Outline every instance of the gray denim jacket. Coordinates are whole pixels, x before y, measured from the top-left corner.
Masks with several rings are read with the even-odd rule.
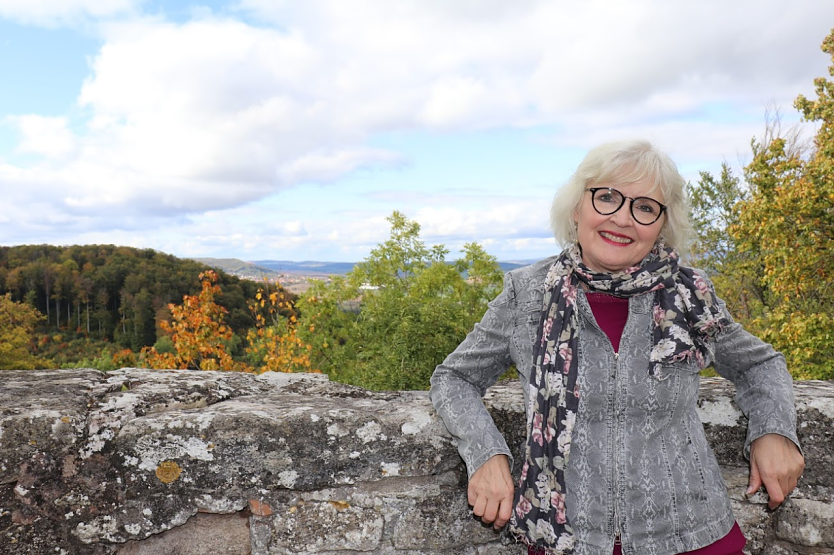
[[[691,550],[713,543],[728,533],[734,521],[726,487],[696,411],[700,368],[687,362],[670,366],[654,378],[648,372],[652,319],[652,295],[642,295],[629,299],[629,312],[618,354],[595,320],[584,292],[576,298],[580,314],[579,369],[580,402],[566,477],[567,490],[566,509],[577,538],[576,555],[610,555],[616,533],[620,535],[625,555],[669,555]],[[490,303],[488,311],[462,343],[434,372],[430,394],[433,404],[448,428],[471,475],[490,457],[511,452],[481,401],[485,391],[514,362],[522,380],[528,422],[531,417],[529,376],[532,365],[532,351],[542,308],[545,276],[555,257],[507,273],[502,293]],[[718,373],[736,383],[738,405],[750,420],[743,452],[749,457],[750,442],[767,433],[779,433],[797,443],[792,381],[781,353],[745,331],[727,315],[731,323],[714,342],[711,361]]]

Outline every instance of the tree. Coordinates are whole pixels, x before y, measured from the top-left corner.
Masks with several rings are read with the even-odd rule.
[[[33,308],[24,304],[13,301],[10,294],[0,296],[0,369],[31,369],[36,367],[36,359],[29,350],[36,324],[43,318],[41,314]]]
[[[755,258],[760,266],[759,283],[766,309],[763,315],[752,320],[750,326],[785,354],[793,375],[798,378],[834,378],[834,338],[831,331],[834,324],[834,211],[834,82],[819,77],[815,82],[817,100],[810,100],[800,95],[794,103],[804,120],[819,125],[810,152],[794,148],[790,138],[775,134],[760,142],[752,141],[753,159],[745,169],[745,178],[750,190],[749,196],[739,202],[739,220],[730,227],[730,233],[736,241],[740,252]],[[832,57],[829,74],[834,76],[834,30],[823,42],[822,50]]]
[[[395,211],[388,220],[391,225],[390,238],[377,247],[342,280],[336,280],[330,285],[319,285],[298,301],[301,316],[298,328],[303,340],[312,346],[315,365],[328,373],[333,379],[376,389],[425,389],[436,365],[459,344],[486,310],[486,304],[499,290],[503,275],[495,260],[476,244],[466,244],[464,258],[454,264],[445,263],[447,251],[443,245],[428,248],[419,238],[420,225]]]
[[[259,289],[250,307],[256,322],[256,327],[248,331],[247,338],[248,345],[246,351],[250,364],[259,371],[300,372],[320,373],[312,366],[310,355],[313,347],[302,341],[298,335],[298,319],[289,295],[280,289],[271,291],[268,283],[265,288]],[[315,326],[311,323],[309,332],[315,331]]]
[[[709,172],[700,172],[700,178],[697,184],[689,187],[690,216],[696,236],[690,252],[691,265],[706,271],[711,276],[731,312],[746,320],[761,315],[763,296],[759,279],[762,269],[756,254],[740,252],[738,239],[730,232],[739,222],[741,205],[749,198],[748,191],[743,187],[740,179],[734,175],[732,170],[725,161],[722,165],[720,177],[716,179]]]
[[[164,320],[161,324],[163,331],[169,333],[175,349],[175,353],[160,353],[153,347],[142,349],[143,362],[150,368],[165,369],[169,368],[211,370],[249,370],[244,365],[233,360],[225,345],[232,340],[233,332],[223,321],[227,310],[215,302],[215,298],[222,289],[216,284],[217,274],[210,270],[198,275],[203,289],[198,295],[188,295],[184,296],[182,305],[169,305],[172,315],[172,324]]]

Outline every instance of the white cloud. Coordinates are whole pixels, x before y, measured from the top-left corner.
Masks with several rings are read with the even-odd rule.
[[[484,102],[485,98],[489,96],[489,92],[481,81],[470,78],[458,76],[442,80],[433,86],[428,96],[425,106],[418,117],[429,126],[450,127],[459,121],[466,122],[466,117],[470,112],[472,106]]]
[[[413,218],[421,224],[421,235],[428,244],[444,244],[453,254],[460,251],[465,243],[474,241],[486,246],[491,253],[505,256],[521,245],[528,249],[535,247],[543,253],[553,250],[555,242],[549,229],[548,214],[550,195],[545,193],[539,198],[529,198],[507,200],[503,202],[491,202],[487,199],[481,199],[488,208],[478,210],[466,205],[453,206],[449,205],[427,206],[416,211]]]
[[[479,97],[473,92],[482,89],[490,93],[468,104],[467,111],[476,115],[484,102],[495,102],[501,109],[496,116],[503,124],[525,122],[532,108],[532,121],[550,121],[579,109],[622,108],[641,103],[660,93],[679,93],[680,100],[690,105],[711,98],[734,98],[766,88],[768,94],[792,98],[797,80],[804,83],[810,69],[819,67],[812,56],[828,29],[834,6],[801,1],[784,11],[781,2],[718,2],[674,3],[640,0],[625,3],[600,0],[577,3],[538,1],[516,2],[510,7],[497,2],[475,3],[416,0],[395,2],[322,0],[299,3],[277,3],[267,0],[242,0],[241,5],[274,22],[294,21],[325,49],[353,75],[364,69],[366,82],[397,90],[404,100],[408,90],[419,92],[418,105],[435,113],[439,95],[448,97],[448,111],[458,123],[460,97]],[[772,18],[774,12],[784,13],[784,17]]]
[[[0,16],[23,23],[51,27],[73,23],[85,18],[102,18],[132,12],[141,0],[0,0]]]
[[[303,237],[308,235],[303,222],[299,220],[294,220],[280,223],[273,226],[272,228],[277,235],[288,237]]]
[[[17,149],[20,153],[41,155],[49,158],[61,158],[71,153],[75,145],[75,137],[67,127],[67,120],[63,117],[47,117],[36,115],[25,115],[21,116],[10,116],[6,120],[19,129],[21,136]]]
[[[356,148],[330,152],[322,152],[314,151],[289,161],[278,169],[276,174],[279,183],[291,185],[306,182],[326,182],[335,180],[359,169],[376,166],[389,165],[394,165],[403,160],[394,153],[377,149],[361,148]]]

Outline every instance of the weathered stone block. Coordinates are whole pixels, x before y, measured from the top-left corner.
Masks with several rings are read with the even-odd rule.
[[[374,510],[350,505],[346,500],[321,502],[308,502],[298,501],[291,505],[282,507],[276,511],[271,520],[272,534],[268,553],[273,554],[315,554],[328,551],[342,550],[366,552],[371,551],[379,547],[384,524],[382,516]]]
[[[834,550],[834,502],[824,502],[807,499],[797,499],[785,504],[779,512],[776,529],[776,535],[779,539],[804,546],[813,547],[830,547]]]
[[[211,514],[196,514],[183,525],[158,535],[151,536],[142,541],[129,541],[117,551],[117,555],[216,555],[250,555],[251,549],[249,522],[245,516],[238,514],[225,515]]]
[[[423,500],[406,509],[400,516],[393,533],[393,546],[399,550],[428,549],[440,550],[452,548],[461,548],[500,541],[500,533],[495,531],[491,527],[483,525],[473,517],[465,498],[459,495],[458,490],[448,490],[444,496]]]

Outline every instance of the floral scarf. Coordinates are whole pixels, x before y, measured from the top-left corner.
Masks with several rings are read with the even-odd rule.
[[[516,489],[510,530],[521,542],[544,549],[547,554],[564,555],[571,554],[576,540],[565,510],[566,491],[565,474],[569,459],[572,433],[579,405],[577,345],[579,325],[575,302],[581,282],[588,290],[628,297],[644,294],[654,294],[653,321],[653,342],[648,373],[658,379],[665,379],[660,370],[661,365],[692,358],[703,368],[706,362],[711,340],[727,323],[709,283],[690,269],[678,266],[678,253],[659,241],[639,265],[614,274],[593,272],[581,262],[581,249],[577,244],[562,252],[547,272],[541,321],[533,349],[533,365],[531,376],[532,417],[528,419],[527,441],[520,482]]]

